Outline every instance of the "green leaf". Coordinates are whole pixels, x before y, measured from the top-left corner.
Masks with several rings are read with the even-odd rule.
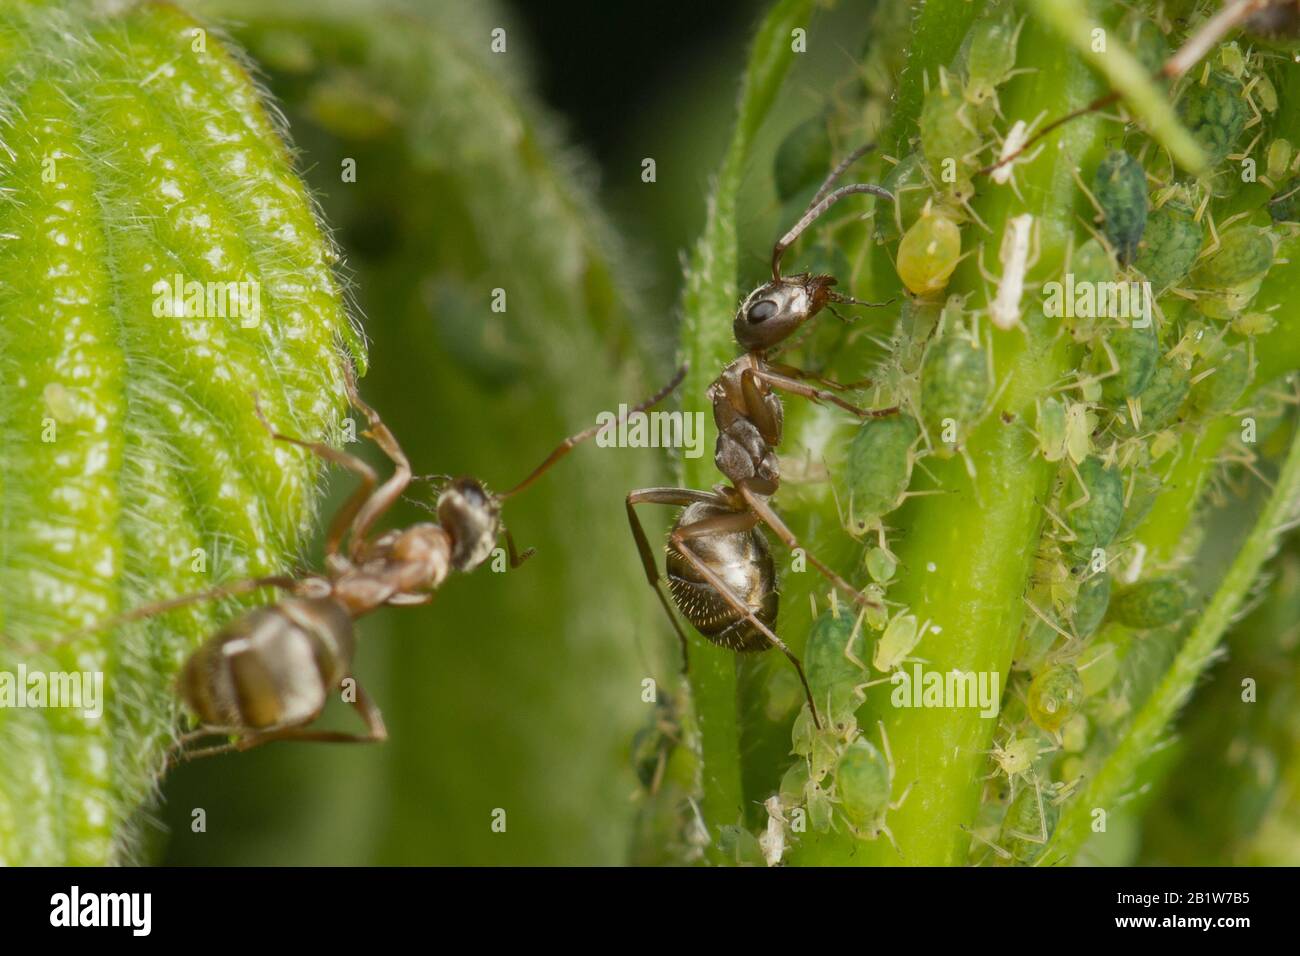
[[[235,609],[202,605],[60,646],[56,636],[152,601],[286,568],[313,525],[318,463],[300,451],[271,441],[255,419],[252,392],[259,392],[268,416],[282,430],[315,439],[335,432],[342,412],[340,338],[362,358],[333,273],[335,250],[324,238],[281,135],[240,59],[174,7],[148,4],[100,14],[97,7],[51,4],[11,8],[0,16],[0,51],[6,63],[0,101],[0,343],[4,386],[0,396],[0,633],[0,670],[86,671],[103,673],[104,712],[97,718],[69,709],[0,709],[0,861],[11,864],[102,864],[130,858],[137,836],[132,817],[151,795],[177,721],[171,678],[188,652]],[[240,308],[213,315],[226,283],[246,283]],[[201,293],[192,313],[162,295],[177,282]]]

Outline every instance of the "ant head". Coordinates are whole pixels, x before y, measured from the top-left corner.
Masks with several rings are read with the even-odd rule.
[[[470,571],[482,564],[491,555],[501,531],[500,514],[500,500],[488,492],[481,483],[472,478],[459,478],[449,482],[439,495],[436,508],[439,522],[452,536],[452,567],[461,572]]]
[[[755,289],[745,300],[738,311],[733,323],[733,332],[738,343],[748,352],[761,351],[774,347],[789,337],[806,321],[816,315],[832,298],[831,287],[837,283],[833,276],[800,274],[772,280]]]

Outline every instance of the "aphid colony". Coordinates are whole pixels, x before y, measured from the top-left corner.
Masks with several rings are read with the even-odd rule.
[[[1018,430],[1026,451],[1058,469],[1043,510],[1042,538],[1024,597],[1024,621],[988,760],[985,799],[971,832],[972,861],[999,864],[1041,863],[1062,804],[1105,752],[1152,681],[1147,649],[1167,640],[1195,609],[1197,597],[1184,576],[1185,552],[1149,558],[1139,532],[1192,436],[1226,414],[1276,424],[1279,415],[1241,402],[1254,374],[1253,337],[1272,329],[1272,318],[1251,306],[1277,256],[1278,243],[1300,223],[1300,152],[1267,132],[1280,103],[1269,73],[1273,55],[1240,42],[1212,46],[1205,61],[1169,85],[1169,96],[1212,165],[1201,179],[1185,176],[1137,125],[1119,119],[1103,153],[1083,159],[1073,175],[1082,195],[1077,233],[1052,271],[1038,268],[1038,225],[1028,213],[1008,216],[1002,235],[991,234],[971,203],[977,192],[1020,189],[1015,172],[1052,143],[1021,151],[1044,118],[1003,116],[999,93],[1014,75],[1021,24],[1011,4],[996,4],[976,22],[952,65],[930,76],[909,153],[887,158],[882,184],[895,202],[876,202],[871,237],[888,251],[906,294],[889,347],[872,373],[873,404],[897,407],[897,415],[864,419],[830,470],[844,530],[865,545],[858,580],[869,602],[855,608],[836,601],[815,619],[805,649],[806,685],[818,712],[805,705],[792,731],[795,761],[766,805],[767,826],[755,843],[770,866],[799,838],[798,816],[810,831],[845,831],[867,841],[890,833],[888,818],[915,782],[896,779],[884,726],[859,718],[880,711],[869,691],[942,638],[939,629],[888,595],[899,565],[890,545],[888,519],[912,494],[913,478],[928,456],[963,456],[970,436],[985,425]],[[1028,328],[1047,329],[1078,357],[1075,372],[1038,394],[1032,420],[998,417],[995,344]],[[797,204],[830,165],[826,148],[818,165],[794,141],[827,140],[824,118],[797,128],[778,153],[778,195]],[[1170,27],[1132,12],[1116,32],[1154,72],[1171,56]],[[982,276],[985,294],[948,295],[951,278],[968,256]],[[1254,204],[1226,203],[1248,167],[1259,170]],[[862,215],[858,212],[822,222],[822,233],[833,236]],[[1252,447],[1240,443],[1233,459],[1250,467]],[[824,247],[804,253],[829,258]]]

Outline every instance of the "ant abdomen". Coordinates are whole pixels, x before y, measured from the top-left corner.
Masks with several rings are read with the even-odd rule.
[[[203,644],[188,658],[179,677],[179,690],[183,700],[205,728],[243,732],[251,730],[261,732],[310,723],[323,709],[330,693],[349,674],[354,648],[353,623],[345,608],[330,598],[288,598],[276,604],[255,609],[238,618]]]
[[[778,595],[773,561],[766,537],[759,526],[744,530],[718,533],[684,539],[679,547],[688,548],[741,599],[757,619],[769,628],[773,627],[778,612]],[[673,602],[697,630],[714,644],[739,652],[762,651],[772,646],[768,638],[755,626],[750,618],[733,607],[678,550],[670,539],[666,559],[668,586]],[[711,518],[734,516],[733,510],[705,503],[693,503],[683,510],[674,526],[674,531]]]

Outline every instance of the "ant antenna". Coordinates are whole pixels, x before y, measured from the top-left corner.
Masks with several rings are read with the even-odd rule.
[[[813,203],[795,225],[777,241],[773,248],[772,263],[773,281],[781,282],[780,262],[785,250],[796,241],[805,230],[832,206],[842,199],[855,194],[869,194],[892,201],[896,198],[888,189],[872,184],[851,184],[836,189]]]
[[[544,459],[542,463],[521,482],[510,490],[496,496],[498,500],[504,500],[513,496],[528,488],[574,447],[596,435],[605,425],[594,425],[583,431],[566,438]],[[688,369],[688,364],[684,363],[679,368],[670,382],[647,400],[620,415],[617,423],[622,426],[628,415],[643,411],[657,404],[670,394],[683,381]]]

